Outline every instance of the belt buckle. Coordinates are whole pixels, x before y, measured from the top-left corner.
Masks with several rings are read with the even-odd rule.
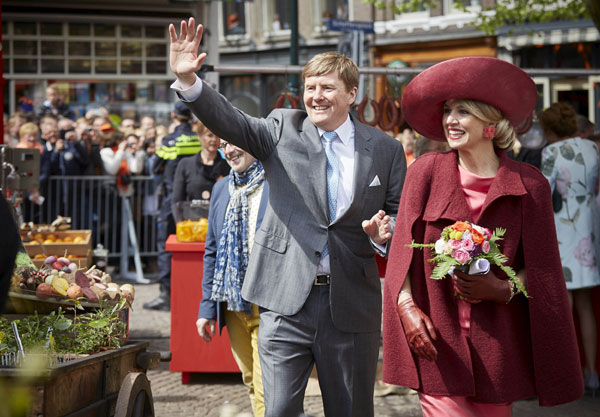
[[[315,277],[313,285],[317,286],[328,285],[330,284],[330,275],[328,274],[320,274]]]

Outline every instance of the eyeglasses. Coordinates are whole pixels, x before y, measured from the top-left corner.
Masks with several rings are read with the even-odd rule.
[[[223,141],[221,141],[219,145],[219,149],[223,150],[224,151],[227,146],[227,145],[231,145],[227,142]],[[233,144],[232,146],[234,146]]]

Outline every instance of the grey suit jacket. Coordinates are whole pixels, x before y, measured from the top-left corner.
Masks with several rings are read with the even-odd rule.
[[[382,304],[380,282],[374,251],[367,236],[362,229],[361,222],[372,217],[381,208],[391,215],[396,215],[406,170],[406,162],[402,147],[399,142],[377,130],[353,120],[355,128],[355,171],[353,200],[347,211],[330,223],[328,216],[326,173],[326,156],[316,127],[302,110],[276,109],[266,119],[251,117],[232,106],[227,99],[204,84],[202,93],[198,99],[187,104],[197,117],[215,134],[249,152],[263,163],[270,188],[269,203],[262,223],[255,236],[255,243],[244,281],[242,294],[245,299],[260,306],[284,315],[293,315],[299,311],[309,295],[325,243],[329,242],[331,273],[330,302],[333,322],[339,330],[350,332],[372,332],[380,330]],[[377,175],[380,185],[369,186]]]

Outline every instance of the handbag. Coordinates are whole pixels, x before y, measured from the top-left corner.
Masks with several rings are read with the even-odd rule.
[[[552,193],[552,204],[553,210],[555,213],[559,212],[562,208],[563,201],[562,196],[558,191],[556,187]]]

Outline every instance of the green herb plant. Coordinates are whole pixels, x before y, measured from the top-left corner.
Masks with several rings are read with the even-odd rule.
[[[86,298],[69,299],[74,305],[68,309],[72,311],[72,318],[67,316],[61,307],[47,315],[38,315],[37,312],[20,319],[15,320],[25,351],[43,350],[54,353],[92,354],[107,348],[118,348],[123,344],[126,326],[119,314],[128,305],[126,300],[123,296],[116,305],[112,306],[101,301],[98,307],[86,313],[81,312],[85,310],[81,303]],[[17,351],[17,343],[9,320],[0,316],[0,353]]]

